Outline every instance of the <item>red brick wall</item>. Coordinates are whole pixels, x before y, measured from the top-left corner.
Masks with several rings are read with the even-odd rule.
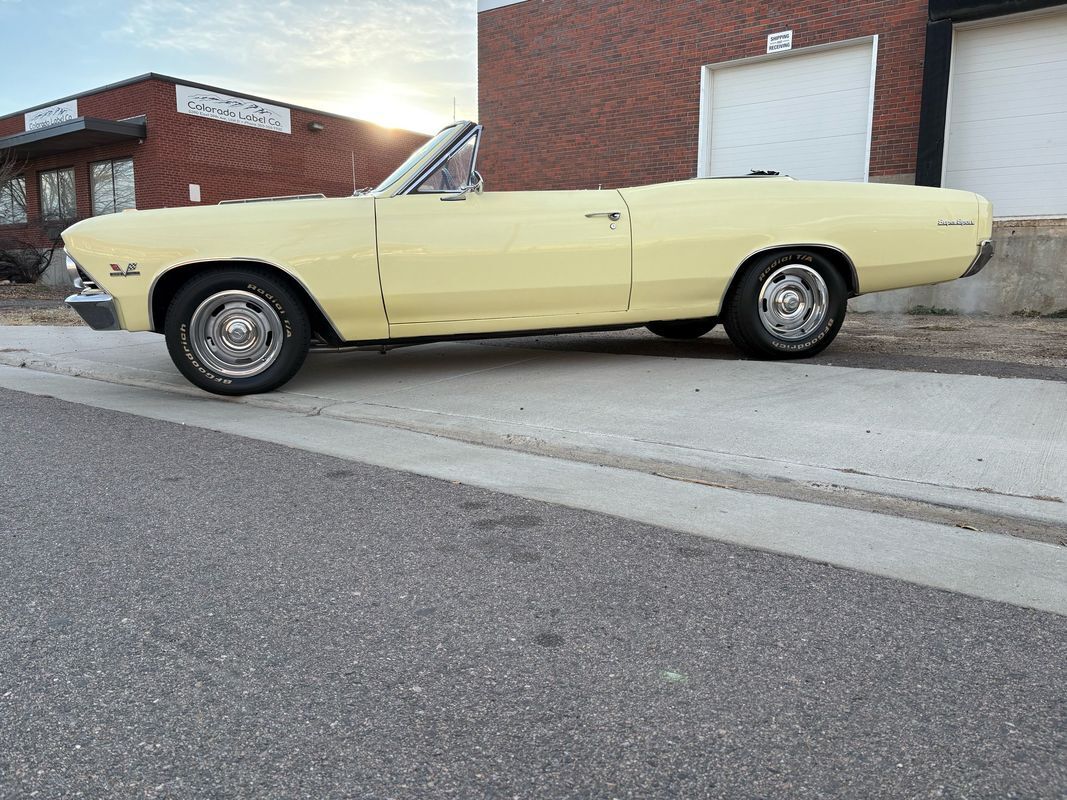
[[[62,167],[75,167],[79,217],[91,215],[89,163],[114,158],[133,157],[137,207],[143,209],[196,205],[189,201],[189,184],[201,185],[201,205],[216,204],[219,200],[322,192],[329,196],[344,196],[352,193],[352,153],[356,162],[357,187],[377,184],[428,138],[422,134],[384,129],[371,123],[292,109],[292,135],[288,135],[178,113],[174,84],[156,78],[78,98],[78,115],[114,120],[143,115],[147,117],[148,135],[144,141],[103,146],[30,160],[25,170],[29,222],[28,226],[0,226],[0,236],[23,235],[42,245],[37,172]],[[0,119],[0,137],[24,131],[24,121],[21,113]],[[326,128],[320,132],[308,131],[310,121],[321,121]]]
[[[870,173],[872,177],[914,173],[927,13],[926,0],[779,0],[771,2],[686,0],[530,0],[479,14],[479,108],[486,133],[479,158],[479,170],[492,190],[616,187],[690,178],[696,174],[701,66],[764,54],[767,34],[792,28],[794,49],[876,34],[880,35]]]

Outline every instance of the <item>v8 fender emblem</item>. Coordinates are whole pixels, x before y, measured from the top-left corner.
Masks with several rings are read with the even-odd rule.
[[[117,264],[110,264],[111,276],[122,277],[140,275],[137,262],[131,262],[124,268]]]

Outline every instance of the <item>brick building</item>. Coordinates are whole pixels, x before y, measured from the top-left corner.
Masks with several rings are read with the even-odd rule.
[[[316,193],[339,197],[382,180],[427,138],[422,134],[386,129],[364,121],[267,100],[157,74],[149,74],[0,117],[0,156],[14,156],[20,168],[19,177],[0,188],[0,239],[44,246],[73,219],[131,208],[145,209],[217,203],[223,200]]]
[[[778,0],[649,2],[645,0],[479,0],[479,119],[487,128],[478,163],[490,190],[611,187],[772,169],[804,179],[883,181],[954,187],[980,192],[995,203],[1000,256],[974,281],[858,299],[858,307],[904,308],[917,303],[945,305],[967,311],[1053,311],[1067,307],[1067,3],[1059,0]]]

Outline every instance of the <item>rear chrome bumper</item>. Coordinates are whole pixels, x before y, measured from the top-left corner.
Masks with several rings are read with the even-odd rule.
[[[967,270],[961,277],[969,277],[974,275],[981,271],[989,262],[995,254],[995,243],[991,240],[985,240],[979,246],[978,253],[975,259]]]
[[[95,330],[109,331],[121,330],[114,300],[110,295],[102,292],[74,294],[66,298],[65,303],[76,311],[89,326]]]

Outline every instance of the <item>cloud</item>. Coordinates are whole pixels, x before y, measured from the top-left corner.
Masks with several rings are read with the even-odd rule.
[[[451,113],[452,97],[458,97],[465,113],[473,112],[476,60],[476,12],[472,0],[278,0],[269,4],[259,0],[143,0],[130,6],[111,37],[156,50],[170,62],[197,64],[201,69],[181,74],[207,81],[206,73],[231,77],[221,79],[222,86],[235,86],[235,80],[260,93],[355,114],[362,112],[354,100],[391,94],[405,107],[430,106],[435,114]]]
[[[242,0],[221,4],[214,0],[144,0],[131,8],[118,34],[163,49],[219,54],[236,61],[272,62],[311,68],[357,66],[376,62],[387,55],[397,60],[413,63],[467,59],[475,56],[473,39],[460,23],[473,12],[469,0],[283,0],[272,4]]]

